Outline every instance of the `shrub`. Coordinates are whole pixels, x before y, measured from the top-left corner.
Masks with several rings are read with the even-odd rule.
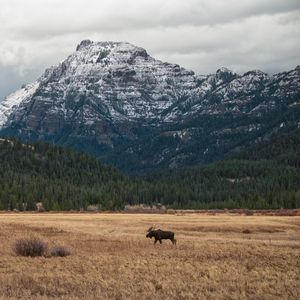
[[[51,254],[51,256],[63,257],[68,256],[72,253],[71,252],[63,246],[56,246],[52,249]]]
[[[86,210],[90,212],[98,212],[99,210],[99,205],[88,205]]]
[[[247,234],[253,233],[248,229],[246,229],[242,231],[242,233]]]
[[[36,205],[36,211],[39,212],[45,212],[45,208],[43,207],[43,203],[42,202],[38,202],[34,205]]]
[[[254,211],[249,209],[245,209],[244,212],[245,215],[248,216],[253,216],[254,215]]]
[[[36,237],[31,237],[29,238],[24,238],[16,240],[15,245],[14,243],[13,249],[16,255],[23,256],[31,256],[29,257],[43,256],[46,254],[48,247],[47,243]]]

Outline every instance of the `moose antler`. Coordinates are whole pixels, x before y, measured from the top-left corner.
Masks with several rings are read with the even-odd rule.
[[[149,232],[151,232],[149,231],[155,230],[155,223],[153,226],[149,227],[150,228],[146,231]]]

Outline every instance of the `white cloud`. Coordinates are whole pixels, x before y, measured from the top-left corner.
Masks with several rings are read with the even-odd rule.
[[[276,72],[292,68],[299,64],[300,42],[299,32],[300,24],[300,0],[184,0],[112,0],[108,1],[90,0],[0,0],[0,34],[1,38],[0,51],[0,79],[6,81],[0,83],[0,98],[19,87],[20,82],[34,81],[45,68],[63,59],[74,50],[79,41],[86,38],[94,40],[125,40],[146,48],[150,54],[157,58],[176,63],[201,73],[213,72],[221,66],[226,66],[240,72],[255,68],[270,72]]]

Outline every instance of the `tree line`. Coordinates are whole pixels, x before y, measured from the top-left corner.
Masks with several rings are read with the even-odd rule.
[[[296,133],[295,137],[287,137],[293,146],[288,147],[289,151],[284,150],[289,142],[258,145],[237,157],[202,166],[175,170],[168,170],[137,177],[126,176],[116,169],[103,164],[95,157],[39,141],[31,144],[25,144],[14,138],[0,140],[0,209],[34,210],[36,202],[42,202],[46,210],[74,210],[87,209],[89,205],[95,205],[104,210],[121,210],[127,203],[132,205],[143,203],[150,205],[160,203],[170,208],[192,209],[211,208],[295,208],[300,207],[300,191],[299,138]],[[270,156],[268,147],[277,153]]]

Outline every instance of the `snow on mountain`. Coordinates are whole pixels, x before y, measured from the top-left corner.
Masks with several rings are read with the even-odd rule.
[[[44,73],[37,81],[8,96],[0,104],[0,126],[3,134],[17,135],[25,139],[43,139],[69,145],[98,154],[106,155],[112,151],[134,155],[134,163],[148,165],[156,162],[163,163],[166,159],[173,164],[189,160],[192,154],[200,160],[215,155],[210,153],[226,152],[239,135],[247,134],[253,138],[265,129],[263,120],[256,120],[274,112],[277,116],[279,110],[294,110],[298,108],[300,88],[300,67],[271,76],[259,70],[253,70],[241,75],[223,67],[214,74],[198,75],[177,65],[157,60],[149,55],[146,50],[126,42],[94,42],[85,39],[77,46],[76,51],[59,64],[48,69]],[[146,157],[157,156],[149,161],[136,157],[138,153],[148,153]],[[207,136],[212,146],[203,146]],[[147,152],[150,148],[147,142],[154,144],[151,154]],[[136,148],[132,148],[131,142],[137,143]],[[187,154],[186,147],[192,147]],[[234,119],[242,119],[239,124]]]
[[[31,115],[27,110],[28,101],[34,100],[33,115],[36,110],[41,112],[39,123],[40,125],[47,116],[57,113],[65,121],[70,122],[80,114],[84,116],[86,124],[94,124],[96,120],[133,121],[143,120],[161,122],[173,122],[185,115],[189,114],[188,109],[193,108],[189,113],[213,114],[231,110],[230,105],[235,104],[234,112],[243,112],[243,105],[251,100],[254,94],[261,92],[269,83],[279,79],[279,87],[283,89],[286,83],[290,83],[290,79],[285,81],[286,74],[271,77],[260,71],[252,71],[239,75],[223,67],[214,74],[200,76],[177,65],[159,61],[148,55],[145,49],[138,47],[126,42],[93,42],[85,39],[77,46],[76,51],[61,63],[46,70],[36,83],[20,90],[7,97],[0,107],[0,125],[4,127],[10,116],[12,117],[12,122],[19,121],[22,116],[22,110],[28,117],[30,122]],[[288,76],[299,83],[299,71],[295,70]],[[225,108],[224,103],[231,104]],[[272,94],[279,93],[276,89]],[[14,116],[15,109],[19,112]],[[79,113],[78,106],[82,109]]]
[[[196,83],[193,72],[185,70],[176,65],[166,63],[156,60],[147,54],[146,50],[135,46],[129,43],[124,43],[104,42],[94,43],[90,41],[83,41],[77,48],[76,52],[69,56],[66,60],[56,67],[47,70],[41,79],[42,85],[41,89],[46,92],[51,91],[59,95],[58,103],[63,102],[72,94],[76,92],[77,96],[74,101],[79,101],[79,95],[84,95],[90,98],[96,105],[100,104],[105,112],[107,118],[123,119],[156,118],[159,113],[173,104],[180,95],[181,90],[195,89]]]
[[[40,83],[36,82],[35,83],[29,84],[23,87],[19,90],[11,94],[4,99],[0,104],[0,128],[5,124],[10,114],[15,110],[16,110],[21,103],[25,103],[26,101],[30,101],[32,96],[37,89]]]

